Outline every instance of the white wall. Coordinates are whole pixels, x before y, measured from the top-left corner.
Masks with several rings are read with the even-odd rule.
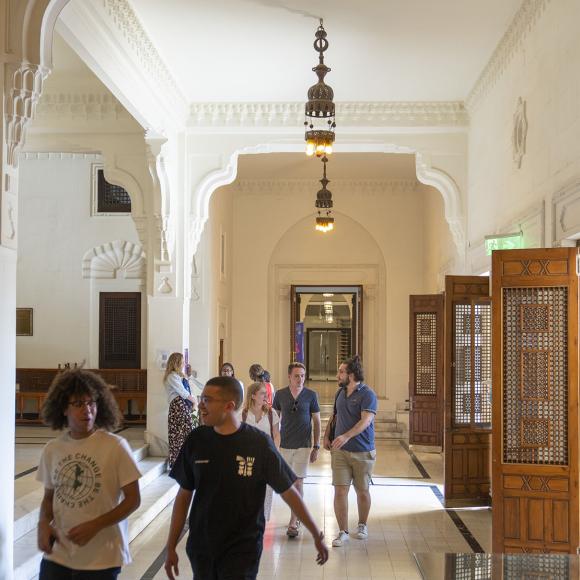
[[[54,368],[61,362],[80,362],[85,358],[89,366],[94,366],[95,361],[90,361],[90,349],[91,281],[82,277],[82,259],[87,250],[113,240],[139,242],[134,224],[130,216],[91,217],[91,165],[100,161],[100,156],[92,154],[28,153],[21,159],[19,205],[19,239],[17,289],[17,306],[34,308],[34,336],[17,338],[17,367]],[[139,281],[107,280],[102,289],[108,291],[139,291]],[[142,320],[142,328],[146,329],[146,320]],[[141,298],[146,303],[146,295]]]
[[[577,26],[580,19],[580,3],[576,0],[559,0],[537,4],[546,6],[544,10],[538,9],[533,22],[514,26],[498,56],[483,80],[481,94],[476,96],[470,104],[468,209],[468,237],[472,247],[471,254],[481,253],[482,236],[515,228],[535,216],[531,221],[533,230],[527,245],[551,245],[554,224],[561,216],[551,219],[552,196],[580,176],[580,77],[578,73],[580,58],[580,37]],[[519,97],[526,101],[528,125],[526,152],[520,169],[513,161],[512,150],[513,117]],[[472,270],[482,269],[484,260],[472,257]]]

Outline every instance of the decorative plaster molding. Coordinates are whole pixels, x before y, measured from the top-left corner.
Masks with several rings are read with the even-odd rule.
[[[526,101],[519,97],[513,121],[512,137],[513,159],[516,166],[519,170],[521,167],[523,158],[526,152],[526,146],[528,127],[528,123],[526,113]]]
[[[165,88],[168,96],[181,104],[187,101],[182,91],[152,42],[128,0],[101,0],[103,6],[121,34],[143,67],[153,78],[157,82]]]
[[[103,155],[96,153],[79,153],[57,152],[25,152],[21,154],[23,160],[73,160],[97,162],[103,162]]]
[[[342,126],[466,126],[468,122],[468,114],[462,102],[451,101],[449,102],[349,102],[337,103],[336,116]],[[209,103],[193,103],[190,108],[190,118],[189,123],[190,127],[203,126],[252,126],[289,126],[302,127],[304,120],[304,102],[271,102],[253,103],[219,102]]]
[[[552,245],[555,246],[561,245],[563,239],[576,239],[580,233],[580,181],[576,181],[567,185],[555,193],[552,198]]]
[[[44,93],[38,102],[35,119],[39,120],[58,119],[80,119],[88,121],[95,120],[99,121],[109,119],[119,120],[133,118],[123,106],[112,94],[108,93],[60,93],[50,94]]]
[[[465,104],[468,111],[474,110],[480,101],[501,77],[517,52],[522,46],[526,38],[542,15],[551,0],[524,0],[520,8],[514,17],[510,25],[494,51],[490,59],[474,85],[467,98]]]
[[[442,195],[444,202],[444,210],[446,219],[460,259],[463,260],[465,256],[466,239],[465,232],[465,219],[462,209],[461,194],[459,188],[451,176],[440,170],[432,167],[430,159],[427,155],[417,152],[416,155],[416,172],[418,180],[422,183],[436,188]]]
[[[13,167],[17,166],[19,152],[24,143],[26,126],[35,114],[35,109],[41,94],[43,82],[48,74],[48,69],[40,66],[27,63],[16,64],[7,63],[4,70],[5,78],[4,94],[5,110],[4,120],[5,124],[5,136],[7,148],[6,162]]]
[[[302,193],[311,194],[321,187],[319,180],[311,179],[297,179],[263,180],[258,179],[254,180],[238,180],[231,186],[236,194],[241,196],[266,195],[294,195]],[[354,192],[358,195],[367,196],[373,196],[394,193],[413,193],[422,185],[416,180],[411,179],[405,180],[400,180],[332,180],[329,187],[334,194]]]
[[[85,253],[82,264],[83,274],[83,278],[107,278],[112,279],[117,278],[120,271],[124,271],[124,277],[132,279],[142,279],[145,277],[146,263],[145,253],[140,245],[127,241],[117,240],[93,248]]]

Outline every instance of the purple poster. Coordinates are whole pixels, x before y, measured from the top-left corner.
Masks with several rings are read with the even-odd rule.
[[[295,322],[295,344],[294,348],[295,354],[295,361],[297,362],[304,363],[304,322]]]

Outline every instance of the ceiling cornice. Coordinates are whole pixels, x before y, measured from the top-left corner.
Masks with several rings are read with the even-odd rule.
[[[247,196],[278,195],[295,195],[303,193],[310,195],[321,187],[319,180],[311,179],[274,179],[270,180],[260,179],[243,179],[235,182],[230,186],[237,195]],[[417,180],[411,179],[387,180],[344,180],[338,179],[332,181],[329,187],[333,193],[338,195],[356,192],[357,196],[368,196],[381,195],[387,193],[413,193],[423,186]]]
[[[43,93],[37,105],[35,117],[35,121],[70,119],[95,120],[116,119],[131,119],[131,116],[119,101],[110,92],[97,93],[87,92],[85,93]]]
[[[336,104],[336,119],[340,126],[454,126],[468,126],[468,113],[463,103],[458,101],[441,102],[340,102]],[[304,102],[199,102],[191,104],[189,127],[259,127],[286,126],[302,126],[304,119]]]
[[[465,104],[468,111],[472,111],[501,77],[517,52],[521,47],[526,38],[542,15],[551,0],[524,0],[520,8],[514,17],[510,25],[495,49],[490,59],[467,97]]]

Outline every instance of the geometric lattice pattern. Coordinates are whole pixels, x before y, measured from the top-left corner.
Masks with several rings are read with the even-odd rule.
[[[134,297],[105,296],[103,300],[101,309],[102,327],[101,358],[110,364],[120,361],[134,360],[140,351],[140,344],[137,344],[140,334],[140,329],[138,328],[139,314],[138,310],[140,306]]]
[[[549,332],[549,314],[550,306],[548,305],[534,304],[521,304],[521,319],[522,331],[526,333],[541,332]]]
[[[97,170],[97,211],[103,213],[131,213],[131,199],[127,191],[123,188],[117,185],[109,183],[105,178],[103,169]]]
[[[549,378],[549,366],[550,360],[549,355],[549,351],[522,350],[521,354],[522,358],[521,369],[522,385],[521,389],[522,393],[522,399],[533,399],[548,400],[550,391]]]
[[[416,340],[415,351],[416,355],[415,368],[415,394],[423,396],[437,396],[437,358],[436,354],[437,342],[437,313],[415,313],[415,331]]]
[[[503,580],[568,580],[572,578],[570,571],[570,567],[574,565],[568,555],[560,554],[503,554]]]
[[[454,341],[453,364],[454,373],[453,390],[453,423],[460,425],[471,424],[471,305],[463,303],[454,303]]]
[[[472,554],[446,554],[446,577],[461,580],[492,580],[492,554],[474,553]]]
[[[550,442],[550,419],[521,418],[521,439],[523,447],[548,447]]]
[[[505,463],[561,465],[568,465],[568,362],[567,357],[568,291],[566,287],[539,287],[533,288],[504,288],[502,298],[503,328],[503,458]]]
[[[453,409],[452,416],[454,424],[459,425],[471,424],[478,427],[483,427],[491,425],[492,412],[491,395],[491,303],[454,303],[453,320],[454,339],[453,350]]]

